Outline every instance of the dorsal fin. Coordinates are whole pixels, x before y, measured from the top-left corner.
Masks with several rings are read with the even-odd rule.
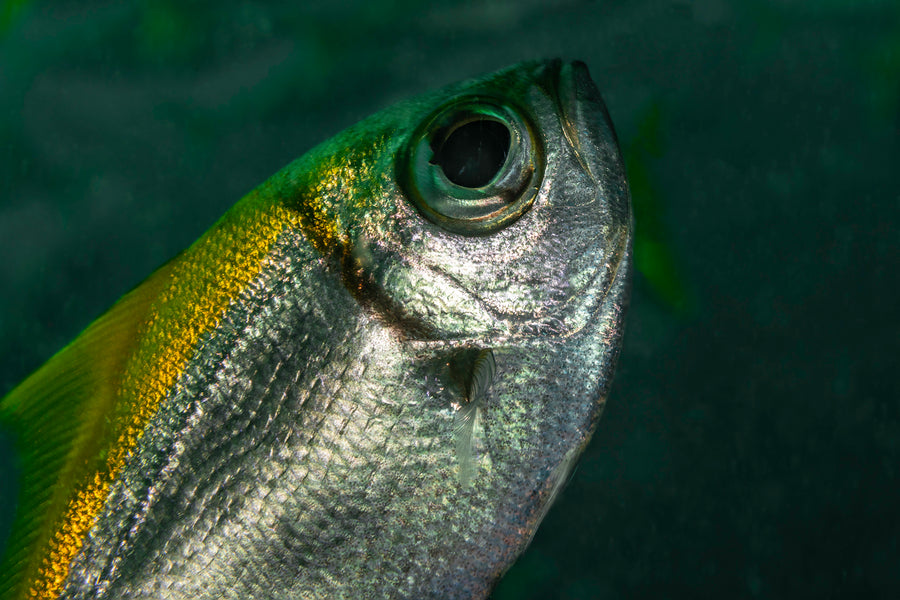
[[[24,381],[0,402],[0,424],[13,440],[21,475],[15,517],[0,569],[0,598],[15,597],[24,593],[20,588],[37,567],[33,550],[35,540],[47,536],[64,512],[73,486],[79,475],[96,469],[103,459],[101,446],[108,420],[114,410],[125,364],[132,354],[151,304],[157,298],[169,275],[171,262],[158,270],[141,285],[129,292],[108,311],[90,325],[72,342]]]
[[[202,237],[125,296],[52,359],[0,402],[0,425],[12,435],[22,473],[15,520],[0,570],[0,598],[56,598],[62,589],[70,565],[104,505],[108,491],[151,419],[178,379],[201,337],[214,328],[231,302],[260,274],[272,246],[287,227],[304,229],[305,214],[285,208],[282,198],[283,177],[278,175],[237,203]],[[321,220],[316,222],[330,232],[333,224]]]

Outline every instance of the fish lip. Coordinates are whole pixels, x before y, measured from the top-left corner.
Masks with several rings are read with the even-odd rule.
[[[558,70],[557,90],[561,121],[564,135],[584,170],[597,182],[596,164],[589,145],[591,140],[584,139],[602,123],[607,125],[611,123],[600,93],[590,76],[587,66],[583,61],[573,61],[560,66]],[[580,130],[586,134],[579,134]]]
[[[576,61],[560,66],[558,70],[557,99],[563,134],[581,166],[596,184],[597,178],[584,153],[578,131],[578,124],[584,125],[584,119],[579,119],[579,108],[584,94],[583,90],[579,94],[579,83],[583,81],[582,73],[586,73],[587,66],[582,61]]]
[[[559,65],[556,88],[562,132],[580,165],[591,178],[599,195],[608,203],[611,215],[617,223],[626,224],[631,221],[630,202],[627,193],[621,193],[621,188],[628,189],[624,179],[625,168],[620,154],[618,138],[606,105],[584,62],[578,60]],[[622,173],[622,181],[606,181],[611,173]]]

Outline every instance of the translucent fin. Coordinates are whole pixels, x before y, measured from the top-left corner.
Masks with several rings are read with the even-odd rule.
[[[496,363],[491,349],[485,349],[478,354],[472,366],[472,371],[466,391],[466,397],[456,413],[456,421],[454,427],[460,486],[466,487],[470,485],[475,473],[478,442],[482,434],[482,409],[484,398],[492,383],[496,370]]]
[[[467,391],[467,400],[470,402],[477,402],[482,400],[493,381],[496,370],[496,363],[491,349],[485,349],[478,354],[474,362],[472,376]]]
[[[104,459],[100,452],[109,416],[114,411],[126,362],[131,355],[152,302],[157,298],[170,270],[171,261],[141,285],[127,294],[106,313],[91,324],[73,341],[0,401],[0,425],[13,439],[21,474],[15,519],[0,565],[0,597],[18,597],[25,592],[20,588],[39,566],[36,542],[46,539],[65,509],[73,486],[78,477]]]
[[[473,403],[466,403],[457,411],[454,431],[459,473],[458,471],[459,482],[462,487],[468,487],[474,475],[475,466],[474,455],[475,438],[474,434],[476,421],[480,419],[480,408]]]

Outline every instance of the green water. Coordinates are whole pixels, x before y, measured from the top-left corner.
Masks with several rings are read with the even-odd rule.
[[[624,351],[605,415],[573,478],[527,552],[497,588],[493,598],[900,598],[900,412],[896,366],[900,350],[897,295],[900,266],[900,5],[893,1],[670,1],[547,2],[417,2],[215,3],[215,10],[189,2],[15,2],[0,7],[0,394],[5,393],[152,270],[194,240],[239,197],[297,155],[360,118],[410,95],[528,58],[559,56],[586,60],[610,108],[628,164],[638,219],[637,275]],[[8,513],[10,470],[1,459],[0,512]]]

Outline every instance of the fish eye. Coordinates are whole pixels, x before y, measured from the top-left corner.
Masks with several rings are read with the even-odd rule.
[[[484,96],[472,96],[454,100],[435,111],[416,129],[398,159],[398,178],[408,197],[424,216],[448,231],[465,235],[486,235],[509,225],[523,215],[533,203],[543,173],[541,148],[533,128],[520,111],[502,100]]]
[[[459,122],[445,135],[431,142],[433,157],[429,162],[440,166],[448,180],[453,184],[466,188],[477,188],[485,186],[495,177],[504,164],[509,153],[510,139],[509,129],[502,123],[488,118],[475,118]]]

